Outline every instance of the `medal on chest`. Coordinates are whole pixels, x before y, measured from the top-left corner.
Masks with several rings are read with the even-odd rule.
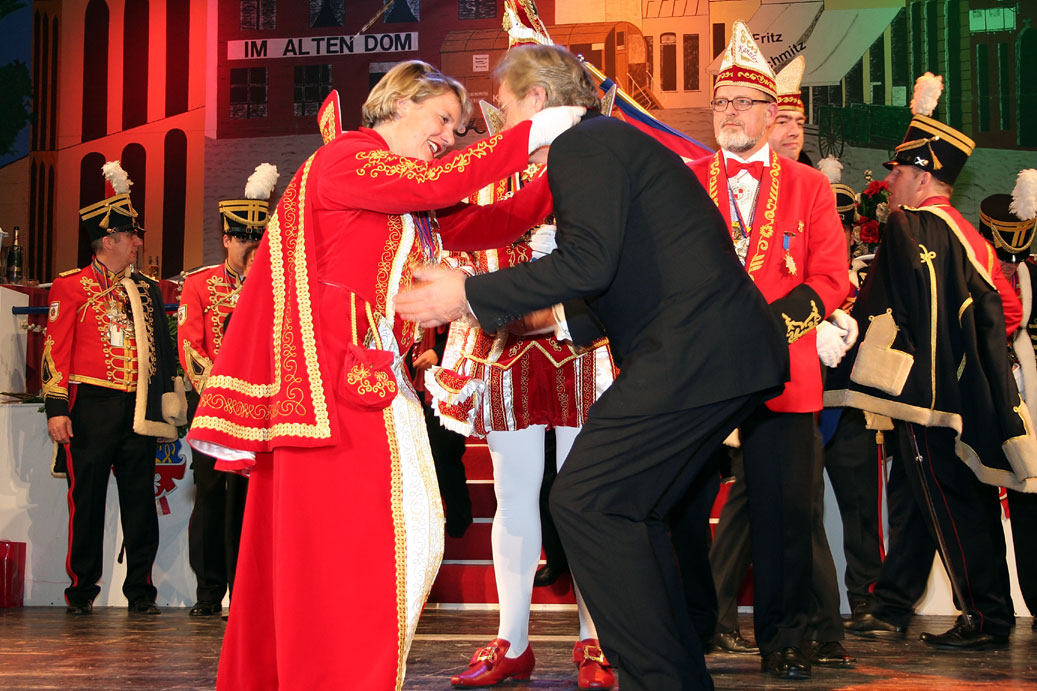
[[[110,295],[104,306],[104,313],[107,325],[109,340],[110,344],[114,347],[123,347],[125,340],[125,332],[130,323],[125,311],[124,303]]]
[[[802,232],[805,224],[800,220],[796,232],[787,231],[783,233],[784,265],[787,272],[792,276],[796,276],[798,272],[796,264],[791,254],[790,249],[791,239],[796,235]]]

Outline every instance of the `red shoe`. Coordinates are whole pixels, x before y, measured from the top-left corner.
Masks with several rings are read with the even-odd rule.
[[[535,659],[530,645],[517,659],[504,657],[511,645],[507,640],[496,638],[486,646],[477,650],[469,664],[469,669],[462,673],[451,678],[451,684],[457,687],[482,687],[495,685],[507,679],[528,680],[535,665]]]
[[[615,678],[610,666],[599,644],[598,639],[589,638],[577,642],[573,649],[573,660],[578,669],[578,688],[587,690],[592,689],[611,689],[615,683]]]

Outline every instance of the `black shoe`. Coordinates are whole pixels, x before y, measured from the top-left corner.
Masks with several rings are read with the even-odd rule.
[[[850,668],[855,667],[857,660],[848,653],[840,641],[832,641],[823,643],[815,642],[811,642],[811,654],[810,659],[812,663],[824,666]]]
[[[852,605],[851,610],[851,617],[857,617],[868,613],[870,608],[870,601],[861,599],[863,600],[855,600]]]
[[[533,583],[534,587],[545,587],[554,584],[562,575],[568,571],[568,564],[566,563],[561,566],[557,566],[549,563],[538,568],[535,574]]]
[[[198,601],[189,612],[189,616],[196,617],[204,617],[218,615],[222,613],[222,604],[218,602]]]
[[[872,639],[904,639],[906,635],[906,627],[892,624],[882,620],[869,613],[855,615],[850,619],[843,622],[844,628],[847,632],[862,637]]]
[[[729,653],[742,654],[754,654],[759,653],[759,648],[755,646],[741,636],[739,630],[735,630],[730,632],[717,632],[712,639],[712,644],[721,651]]]
[[[761,664],[761,671],[768,673],[775,678],[791,680],[805,680],[811,678],[810,664],[799,648],[787,647],[780,651],[772,652],[764,657]]]
[[[88,615],[92,614],[92,602],[86,601],[88,602],[68,602],[66,609],[66,614],[75,616]]]
[[[1004,649],[1008,647],[1009,639],[1007,635],[997,635],[981,632],[968,620],[960,618],[951,629],[941,634],[925,633],[920,634],[920,640],[935,648],[949,650],[987,650]]]
[[[142,600],[129,602],[128,611],[133,614],[152,615],[162,614],[154,602]]]

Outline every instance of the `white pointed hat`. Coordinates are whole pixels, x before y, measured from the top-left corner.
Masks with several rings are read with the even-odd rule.
[[[784,66],[778,73],[775,78],[777,89],[779,111],[795,111],[803,114],[805,110],[801,95],[800,85],[805,69],[805,58],[800,54]]]
[[[733,23],[731,39],[724,53],[717,79],[714,85],[714,94],[717,88],[728,85],[747,86],[757,89],[774,98],[778,98],[774,74],[752,37],[751,33],[744,22],[738,21]]]

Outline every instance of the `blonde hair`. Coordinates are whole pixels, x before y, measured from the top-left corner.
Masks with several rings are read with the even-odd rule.
[[[372,89],[362,107],[362,125],[369,128],[381,123],[393,120],[397,117],[396,104],[400,99],[408,99],[415,103],[449,92],[456,96],[461,106],[461,120],[458,124],[459,129],[466,126],[471,115],[472,105],[465,88],[456,80],[443,74],[433,66],[420,60],[412,60],[400,63],[390,69]]]
[[[565,48],[551,45],[530,44],[515,47],[509,50],[494,70],[494,77],[501,83],[506,83],[510,91],[521,100],[535,87],[542,87],[546,94],[545,107],[565,105],[572,106],[581,106],[592,109],[601,108],[597,89],[590,75],[577,58]]]

